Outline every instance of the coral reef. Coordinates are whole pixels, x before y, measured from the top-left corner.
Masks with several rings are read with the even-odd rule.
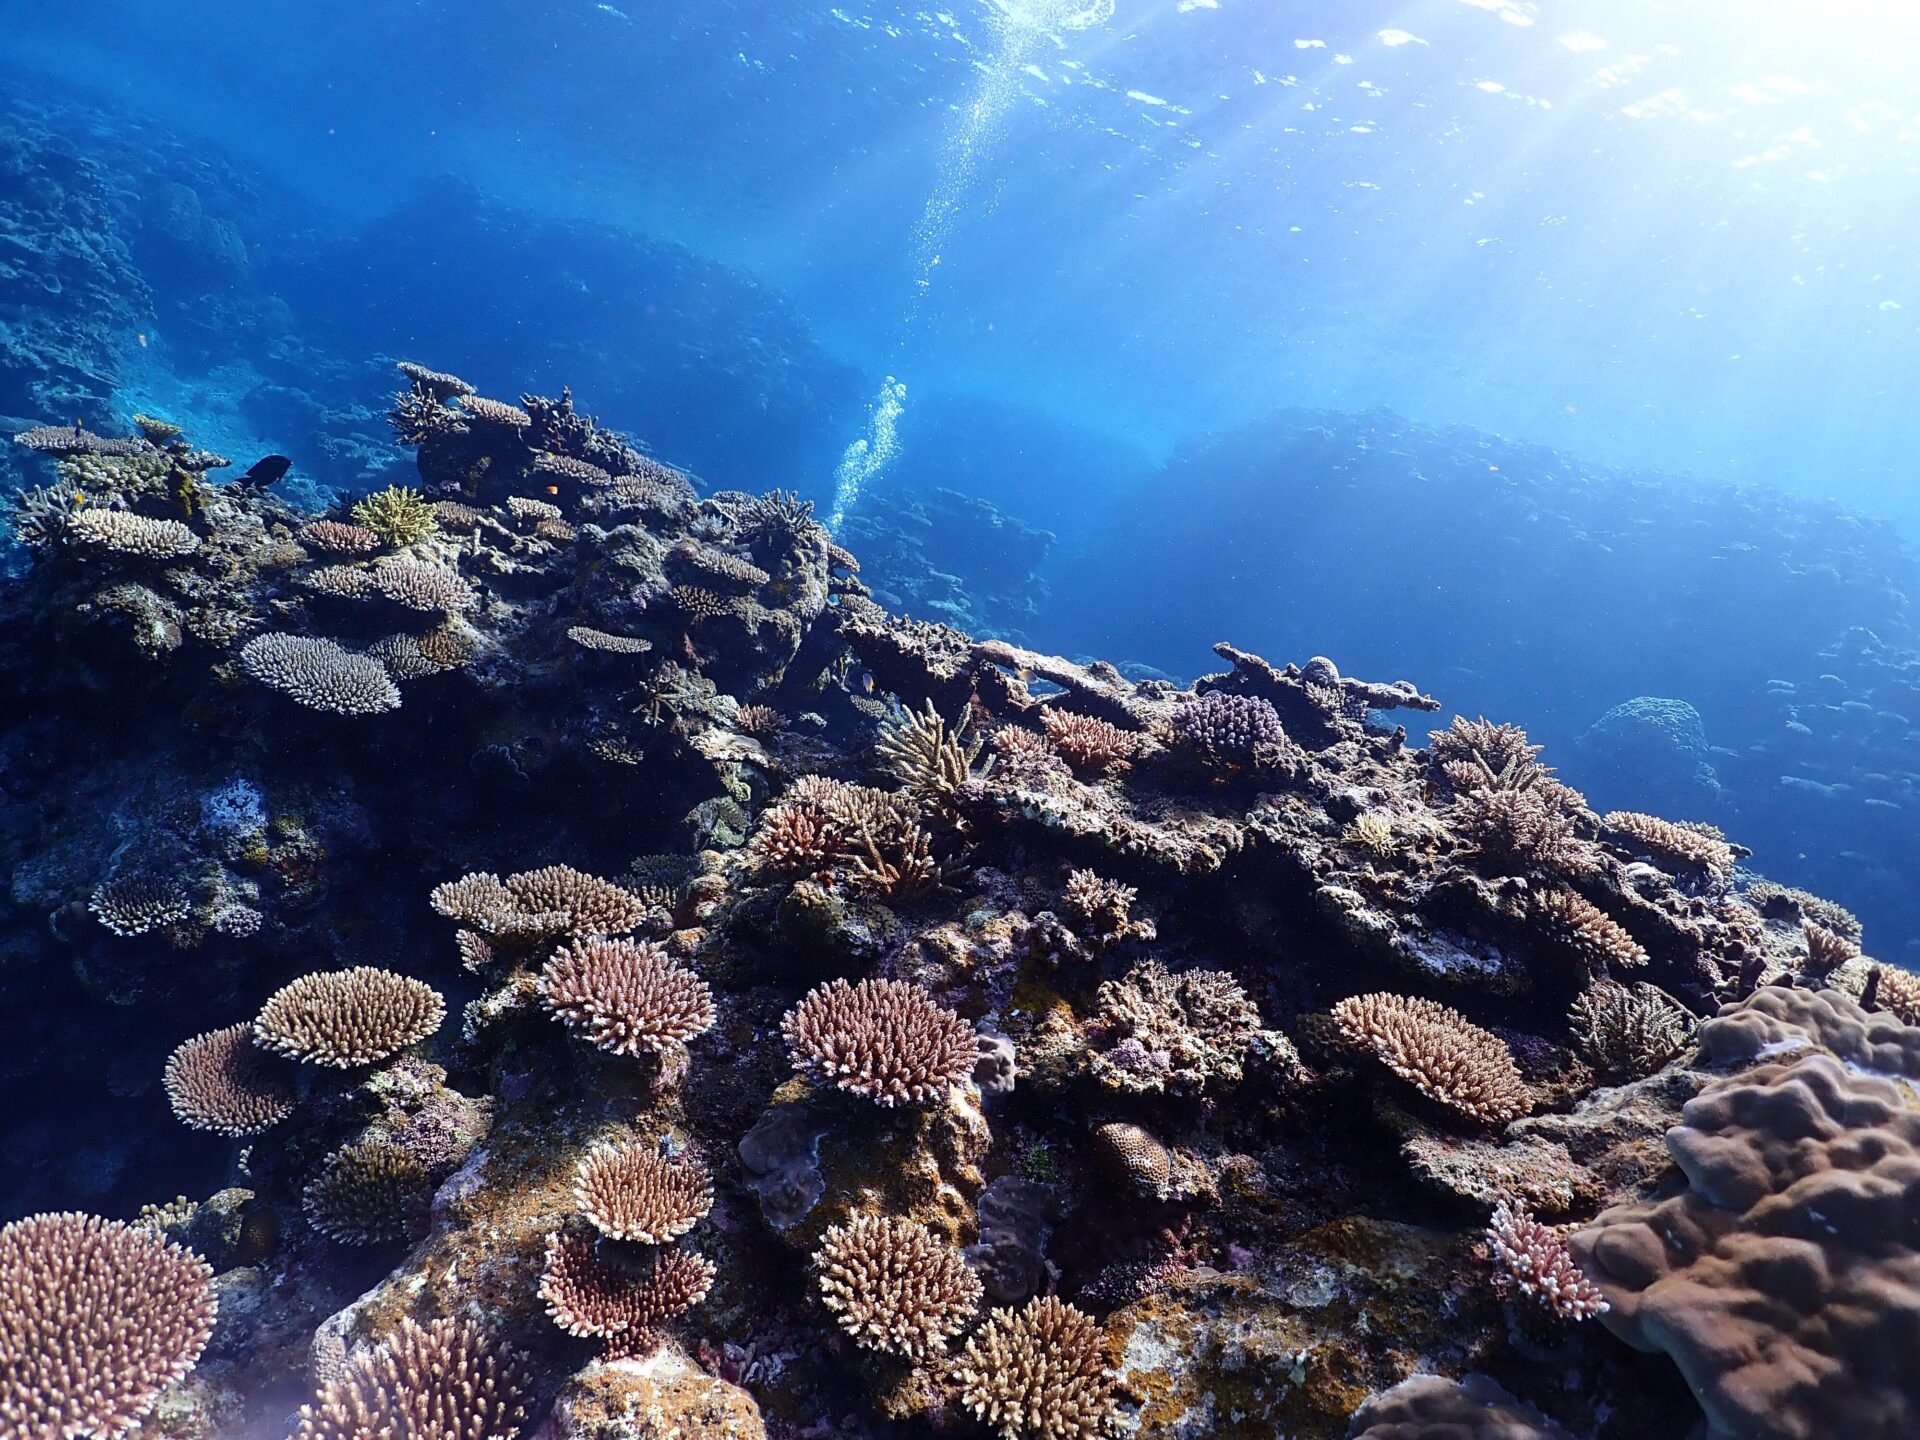
[[[197,1367],[155,1370],[164,1435],[346,1434],[366,1416],[401,1433],[492,1440],[662,1434],[1300,1437],[1420,1433],[1409,1426],[1619,1440],[1701,1421],[1740,1434],[1739,1397],[1766,1385],[1775,1424],[1830,1402],[1817,1377],[1837,1344],[1895,1353],[1905,1231],[1853,1223],[1902,1184],[1906,1122],[1875,1074],[1920,1080],[1919,979],[1879,960],[1845,910],[1747,874],[1736,842],[1699,826],[1595,813],[1517,725],[1457,719],[1421,746],[1395,718],[1440,710],[1420,689],[1216,645],[1217,668],[1185,686],[889,613],[800,498],[701,487],[577,410],[569,393],[488,402],[455,378],[407,361],[393,414],[418,470],[390,507],[412,538],[255,487],[199,481],[191,509],[145,473],[189,439],[148,425],[118,453],[20,450],[27,465],[115,465],[99,505],[188,528],[194,549],[157,561],[61,538],[56,505],[4,594],[0,674],[22,717],[1,738],[0,848],[10,875],[0,990],[18,1192],[138,1216],[145,1240],[193,1247],[217,1275],[222,1318]],[[1805,1282],[1854,1328],[1832,1337],[1750,1297],[1807,1236],[1824,1257]],[[114,1149],[81,1154],[25,1087],[128,1099]],[[1756,1378],[1722,1365],[1727,1330],[1802,1358]],[[1913,1381],[1873,1359],[1857,1404],[1904,1418]],[[1825,1168],[1791,1178],[1766,1115],[1801,1124]],[[1695,1330],[1667,1321],[1672,1296],[1721,1283]],[[1669,1221],[1701,1246],[1671,1255],[1647,1239]]]

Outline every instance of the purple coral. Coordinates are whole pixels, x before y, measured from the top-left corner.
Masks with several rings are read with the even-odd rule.
[[[1258,745],[1284,746],[1288,741],[1277,711],[1265,698],[1212,691],[1179,707],[1172,720],[1175,736],[1189,747],[1220,760],[1251,760]]]

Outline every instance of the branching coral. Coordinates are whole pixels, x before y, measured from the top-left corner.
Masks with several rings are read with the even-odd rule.
[[[250,639],[241,651],[241,664],[251,677],[309,709],[343,715],[376,714],[400,707],[401,695],[383,666],[375,658],[351,653],[330,639],[270,632]]]
[[[82,493],[71,485],[25,488],[15,493],[10,500],[9,525],[16,540],[22,545],[37,548],[53,547],[65,542],[74,519],[82,507]]]
[[[1592,972],[1602,974],[1613,969],[1638,969],[1647,965],[1647,953],[1624,928],[1582,896],[1570,890],[1553,889],[1540,894],[1529,910],[1557,940],[1578,955]]]
[[[87,907],[105,928],[124,938],[137,937],[186,919],[191,910],[191,900],[179,884],[152,874],[137,871],[108,879],[94,889]]]
[[[1006,1440],[1091,1440],[1114,1433],[1119,1417],[1104,1337],[1090,1317],[1053,1296],[1035,1298],[1019,1311],[996,1310],[967,1345],[957,1370],[965,1406]]]
[[[299,541],[310,549],[334,556],[352,559],[363,558],[376,552],[382,544],[379,535],[364,526],[326,519],[305,523],[296,534]]]
[[[647,653],[653,648],[650,642],[643,638],[614,634],[583,626],[572,626],[567,631],[567,636],[575,644],[585,649],[616,654],[635,655]]]
[[[839,978],[813,990],[783,1018],[782,1029],[795,1064],[822,1081],[885,1106],[933,1104],[968,1079],[974,1067],[976,1052],[972,1027],[917,986],[894,980],[869,979],[853,984]]]
[[[251,1136],[266,1131],[293,1111],[295,1095],[291,1081],[254,1042],[251,1024],[240,1024],[194,1037],[173,1050],[165,1066],[162,1082],[175,1116],[192,1128],[233,1137]]]
[[[647,1053],[664,1058],[677,1057],[691,1040],[710,1028],[716,1016],[711,993],[704,981],[668,957],[664,949],[652,943],[588,937],[558,951],[542,970],[538,983],[541,1003],[580,1036],[607,1053],[635,1056]]]
[[[374,533],[387,545],[394,548],[406,548],[434,534],[438,528],[432,505],[416,490],[408,487],[391,486],[367,495],[354,505],[351,516],[356,524]]]
[[[338,1243],[361,1246],[406,1238],[424,1218],[432,1187],[423,1162],[403,1148],[387,1142],[372,1140],[353,1143],[329,1156],[320,1174],[303,1189],[302,1206],[314,1227]]]
[[[658,1343],[658,1328],[704,1300],[714,1277],[713,1265],[695,1252],[673,1249],[658,1252],[645,1271],[634,1275],[601,1258],[593,1241],[576,1235],[557,1233],[549,1236],[539,1293],[554,1324],[571,1335],[602,1339],[608,1359],[634,1355]]]
[[[1457,795],[1452,809],[1457,829],[1487,863],[1502,871],[1515,869],[1552,874],[1579,874],[1592,868],[1592,850],[1578,838],[1573,816],[1553,800],[1550,792],[1538,786],[1526,789],[1482,788]]]
[[[1785,914],[1810,920],[1827,930],[1858,945],[1862,939],[1863,928],[1857,916],[1843,906],[1800,888],[1781,885],[1768,880],[1758,880],[1748,887],[1746,894],[1751,903],[1765,914]]]
[[[469,419],[478,425],[499,431],[518,432],[526,430],[532,423],[532,418],[525,410],[509,403],[469,393],[457,397],[456,402]]]
[[[389,600],[411,610],[429,613],[454,613],[471,609],[478,603],[478,596],[470,584],[456,572],[443,566],[408,560],[394,560],[371,567],[366,573],[374,590]]]
[[[193,1370],[211,1334],[217,1309],[211,1267],[190,1251],[130,1224],[74,1213],[33,1215],[0,1227],[0,1432],[14,1440],[67,1440],[80,1436],[117,1440],[145,1415],[163,1389]]]
[[[1860,949],[1854,942],[1808,919],[1802,919],[1802,928],[1807,950],[1807,957],[1804,968],[1809,977],[1819,981],[1861,954]]]
[[[1604,979],[1587,988],[1574,1003],[1568,1019],[1582,1055],[1603,1074],[1631,1079],[1653,1073],[1675,1055],[1692,1035],[1692,1016],[1657,988],[1643,983],[1629,987]]]
[[[646,918],[648,908],[641,898],[613,883],[565,865],[552,865],[510,876],[503,882],[525,914],[565,913],[570,917],[570,930],[577,936],[616,936],[630,932]]]
[[[1485,1235],[1498,1270],[1520,1291],[1565,1320],[1580,1321],[1605,1312],[1609,1307],[1597,1286],[1580,1271],[1560,1234],[1514,1205],[1504,1201],[1496,1206]]]
[[[379,968],[362,966],[340,971],[311,973],[295,980],[268,998],[253,1025],[256,1042],[275,1053],[325,1067],[348,1068],[379,1062],[437,1031],[445,1015],[444,1001],[436,991],[422,981]]]
[[[657,1147],[637,1144],[597,1146],[582,1159],[577,1172],[575,1198],[581,1210],[600,1233],[611,1239],[661,1245],[678,1238],[710,1211],[714,1196],[711,1178],[704,1164],[692,1156],[665,1157]]]
[[[1503,1125],[1528,1111],[1529,1094],[1506,1044],[1450,1008],[1430,1000],[1378,992],[1346,998],[1332,1008],[1334,1017],[1344,1038],[1367,1051],[1429,1099],[1459,1115],[1489,1125]]]
[[[972,735],[972,718],[969,714],[951,729],[929,701],[922,712],[903,711],[890,716],[875,744],[876,755],[883,769],[913,795],[933,804],[948,804],[974,774],[973,767],[985,745],[982,738]]]
[[[572,925],[572,916],[565,910],[540,911],[527,908],[499,876],[480,871],[434,887],[429,896],[430,905],[438,913],[495,940],[518,942],[536,940],[566,933]]]
[[[784,718],[778,710],[770,706],[759,704],[742,704],[736,713],[735,728],[746,734],[762,737],[768,737],[778,734],[784,726]]]
[[[1517,725],[1456,716],[1448,729],[1429,732],[1431,753],[1458,789],[1470,789],[1490,785],[1500,788],[1526,788],[1535,778],[1552,773],[1537,763],[1544,747],[1530,742],[1525,731]]]
[[[172,519],[155,519],[128,511],[82,507],[74,513],[65,528],[64,537],[68,542],[146,559],[169,560],[192,554],[200,545],[199,537],[186,525]]]
[[[1100,719],[1057,708],[1046,708],[1040,715],[1045,734],[1053,749],[1077,770],[1108,774],[1125,769],[1139,749],[1139,736]]]
[[[1083,926],[1098,947],[1103,948],[1127,940],[1152,940],[1157,933],[1151,920],[1133,920],[1130,909],[1137,898],[1137,889],[1101,877],[1092,870],[1076,869],[1069,873],[1061,898],[1062,907]]]
[[[932,838],[917,821],[910,820],[877,833],[865,827],[848,844],[852,863],[847,873],[848,883],[856,889],[892,897],[906,897],[934,889],[942,883],[945,872],[932,853]]]
[[[1107,1036],[1104,1046],[1090,1056],[1092,1074],[1108,1087],[1131,1092],[1198,1093],[1210,1085],[1232,1084],[1242,1079],[1244,1058],[1262,1031],[1258,1011],[1233,975],[1223,971],[1190,971],[1173,975],[1159,960],[1146,960],[1121,979],[1100,985],[1098,1019]]]
[[[1259,763],[1267,758],[1290,759],[1295,748],[1284,730],[1277,710],[1264,698],[1211,691],[1181,705],[1174,713],[1171,732],[1176,741],[1216,765]]]
[[[518,1440],[528,1417],[523,1403],[531,1388],[523,1362],[511,1348],[494,1342],[469,1319],[443,1318],[423,1326],[404,1316],[393,1334],[373,1350],[358,1352],[324,1384],[314,1402],[302,1408],[293,1440]]]
[[[1649,852],[1666,861],[1697,869],[1716,879],[1723,879],[1732,874],[1735,856],[1725,840],[1699,827],[1666,821],[1657,817],[1637,812],[1613,811],[1603,816],[1603,824],[1633,846]]]
[[[981,1284],[957,1249],[914,1220],[856,1214],[825,1232],[814,1255],[818,1294],[846,1333],[864,1347],[921,1360],[940,1353],[971,1318],[982,1293]]]

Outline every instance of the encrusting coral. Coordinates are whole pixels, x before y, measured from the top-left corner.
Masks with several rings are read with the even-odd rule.
[[[303,1440],[516,1440],[665,1433],[904,1435],[1298,1437],[1656,1435],[1693,1426],[1691,1389],[1719,1438],[1809,1440],[1828,1414],[1859,1436],[1917,1413],[1920,1382],[1899,1363],[1912,1251],[1902,1223],[1867,1221],[1905,1193],[1906,1120],[1876,1075],[1920,1083],[1920,979],[1869,958],[1845,909],[1734,869],[1740,848],[1704,827],[1597,818],[1518,727],[1459,719],[1420,749],[1390,713],[1440,709],[1420,690],[1216,644],[1217,670],[1184,686],[888,613],[898,577],[841,549],[798,495],[714,491],[576,410],[569,394],[497,402],[409,361],[392,414],[419,481],[315,515],[265,485],[221,482],[184,436],[151,427],[119,440],[52,425],[21,458],[59,474],[11,507],[20,538],[0,678],[23,699],[1,833],[21,963],[0,965],[0,998],[37,1013],[50,965],[99,1053],[141,1055],[125,1028],[186,1043],[136,1076],[75,1065],[70,1024],[48,1024],[7,1067],[95,1097],[159,1081],[180,1120],[227,1141],[227,1188],[191,1199],[132,1192],[188,1137],[97,1106],[129,1164],[19,1126],[23,1186],[77,1165],[104,1171],[146,1241],[192,1243],[220,1273],[222,1333],[153,1423],[171,1437],[284,1433],[287,1376],[314,1373]],[[167,560],[103,549],[68,533],[85,511],[182,526]],[[0,1431],[23,1412],[14,1301],[0,1317]]]

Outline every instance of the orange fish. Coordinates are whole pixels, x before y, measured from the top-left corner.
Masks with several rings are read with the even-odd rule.
[[[546,493],[553,495],[557,495],[559,492],[559,487],[556,485],[550,485],[546,487]]]

